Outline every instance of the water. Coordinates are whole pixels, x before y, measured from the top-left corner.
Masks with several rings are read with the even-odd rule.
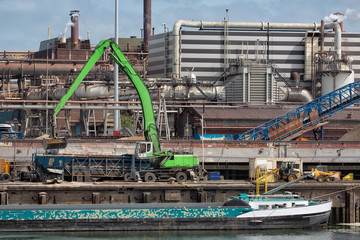
[[[29,239],[38,240],[81,240],[85,239],[98,240],[110,240],[114,239],[131,240],[181,240],[189,239],[204,240],[233,240],[237,239],[246,240],[258,240],[262,239],[275,240],[284,240],[288,239],[295,240],[328,240],[332,239],[337,240],[356,240],[360,239],[360,226],[343,226],[339,227],[331,227],[327,229],[305,230],[289,230],[253,231],[179,231],[145,232],[118,232],[114,231],[110,232],[58,232],[36,233],[4,233],[0,234],[0,240],[4,239],[17,240]]]

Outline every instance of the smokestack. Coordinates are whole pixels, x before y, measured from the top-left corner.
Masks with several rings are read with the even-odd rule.
[[[144,28],[143,26],[144,30],[144,50],[148,51],[149,43],[149,37],[151,34],[151,0],[144,0],[144,22],[143,20]]]
[[[339,12],[335,12],[337,13],[332,14],[336,16],[337,20],[340,25],[341,32],[343,32],[343,21],[345,18],[344,14]]]
[[[71,22],[72,22],[71,29],[71,42],[73,46],[74,49],[78,49],[79,47],[79,27],[78,23],[79,11],[77,10],[72,10],[71,12],[70,10]]]
[[[324,46],[324,20],[321,20],[321,32],[320,30],[321,36],[320,34],[321,38],[321,46],[320,44],[321,57],[323,57],[324,49],[325,49]]]

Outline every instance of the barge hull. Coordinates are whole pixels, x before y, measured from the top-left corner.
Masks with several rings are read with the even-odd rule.
[[[6,232],[57,231],[146,231],[189,230],[249,230],[272,229],[284,229],[315,228],[327,225],[330,213],[329,211],[321,214],[297,216],[277,217],[269,217],[264,219],[250,218],[246,218],[240,219],[235,217],[227,218],[199,218],[195,219],[183,218],[172,219],[168,218],[162,219],[103,219],[49,220],[18,220],[0,221],[0,232]]]

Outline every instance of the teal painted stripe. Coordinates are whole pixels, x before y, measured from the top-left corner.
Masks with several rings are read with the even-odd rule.
[[[235,217],[246,212],[251,211],[251,209],[233,208],[203,208],[189,209],[183,208],[185,209],[107,209],[85,210],[20,210],[0,211],[0,220],[45,220],[88,219],[141,219],[172,218],[208,218],[231,217]]]

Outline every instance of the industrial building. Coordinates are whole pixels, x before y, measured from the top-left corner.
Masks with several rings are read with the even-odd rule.
[[[340,24],[325,24],[322,29],[320,24],[262,23],[210,22],[183,21],[179,19],[174,25],[173,31],[150,37],[149,62],[148,77],[184,77],[189,76],[189,72],[193,73],[200,83],[217,86],[221,80],[225,86],[226,100],[233,99],[239,93],[229,90],[236,88],[238,81],[245,85],[250,80],[250,98],[246,96],[247,92],[242,96],[241,101],[245,102],[262,100],[263,102],[276,101],[275,96],[266,98],[256,98],[255,96],[275,93],[276,85],[271,78],[276,78],[278,82],[285,81],[291,86],[298,84],[307,89],[316,96],[320,96],[329,92],[328,87],[334,89],[328,79],[324,79],[325,83],[321,86],[315,85],[326,75],[333,74],[337,71],[343,71],[347,76],[354,69],[354,77],[348,76],[347,82],[360,79],[360,60],[358,48],[360,34],[343,32]],[[295,72],[299,74],[300,83],[296,83],[290,74]],[[336,69],[335,62],[345,60],[340,69]],[[244,66],[238,70],[237,75],[232,66]],[[257,81],[260,72],[263,76],[263,82]],[[318,65],[327,64],[321,70]],[[251,78],[253,68],[254,79]],[[251,83],[255,84],[252,89]]]
[[[150,93],[157,119],[157,124],[162,148],[170,152],[175,148],[182,154],[191,153],[207,171],[217,171],[226,180],[242,180],[251,178],[250,165],[255,158],[301,158],[307,171],[319,164],[329,165],[329,169],[353,174],[355,179],[359,179],[359,139],[360,109],[358,104],[348,107],[360,100],[360,86],[352,89],[344,100],[341,94],[334,96],[327,111],[319,108],[312,112],[314,99],[331,95],[333,91],[350,83],[360,83],[360,33],[347,33],[342,23],[263,23],[230,22],[226,16],[223,22],[213,22],[178,20],[170,31],[151,36],[151,24],[150,1],[144,0],[144,38],[119,38],[119,46],[144,81]],[[1,158],[13,160],[13,166],[19,172],[25,172],[33,156],[37,154],[42,140],[32,138],[46,135],[69,136],[68,145],[65,149],[45,149],[55,154],[71,156],[73,162],[79,161],[79,156],[85,156],[89,164],[74,165],[77,171],[71,172],[72,181],[98,181],[98,176],[90,175],[91,170],[101,172],[100,176],[107,180],[113,180],[111,175],[101,169],[105,164],[111,172],[126,161],[112,161],[120,156],[130,156],[144,135],[142,109],[133,85],[123,73],[119,72],[118,102],[113,99],[115,90],[114,63],[105,53],[77,89],[57,117],[53,117],[54,108],[75,80],[95,49],[90,37],[79,40],[78,31],[81,20],[80,10],[70,11],[71,37],[48,38],[40,43],[39,52],[0,52],[0,123],[12,123],[27,139],[20,141],[16,139],[1,142]],[[226,197],[226,191],[239,191],[237,184],[224,187],[220,185],[209,195],[203,190],[206,183],[197,189],[186,186],[166,184],[164,195],[158,184],[148,188],[139,182],[140,190],[126,187],[105,187],[100,183],[79,189],[75,187],[37,186],[31,188],[17,187],[5,189],[0,197],[9,193],[11,203],[22,203],[47,202],[47,192],[41,199],[38,190],[50,192],[53,203],[83,203],[94,199],[92,203],[103,203],[151,201],[150,196],[156,196],[158,201],[214,201],[217,196]],[[248,139],[239,137],[258,126],[307,105],[306,112],[295,112],[299,119],[286,119],[293,127],[277,121],[274,128],[282,125],[286,128],[305,126],[314,115],[320,121],[308,126],[296,135],[280,140],[273,138]],[[358,221],[359,213],[353,188],[347,188],[343,194],[331,193],[336,201],[337,212],[334,216],[352,218],[352,222]],[[318,189],[326,193],[352,185],[318,185],[315,191],[314,184],[301,184],[306,195],[319,194]],[[120,110],[120,115],[131,118],[131,126],[123,124],[120,132],[115,129],[115,110]],[[202,134],[231,136],[231,140],[223,138],[208,140]],[[351,213],[350,209],[356,209],[358,217]],[[127,180],[120,173],[116,179]],[[91,162],[94,156],[98,157],[98,163]],[[49,167],[55,160],[50,156]],[[246,192],[251,188],[246,182]],[[108,196],[101,200],[100,194]],[[324,118],[325,113],[332,118]]]
[[[144,5],[145,20],[144,40],[135,37],[119,39],[119,45],[136,70],[144,79],[151,93],[158,116],[158,127],[165,138],[175,137],[184,138],[184,128],[193,128],[192,133],[199,134],[199,122],[189,122],[189,113],[194,112],[205,116],[211,112],[224,111],[218,114],[216,124],[210,127],[212,120],[206,119],[208,126],[203,127],[210,133],[226,134],[230,123],[233,134],[239,134],[314,99],[360,78],[360,53],[357,46],[360,39],[360,34],[344,32],[342,23],[306,23],[302,24],[282,23],[255,23],[231,22],[226,19],[222,22],[211,22],[178,20],[174,24],[172,31],[150,36],[151,14],[149,8]],[[74,80],[94,50],[89,39],[81,40],[78,36],[80,13],[77,9],[70,12],[71,38],[59,37],[42,41],[38,52],[2,52],[0,66],[2,85],[1,98],[2,104],[1,121],[15,124],[28,137],[35,137],[46,133],[51,134],[51,126],[57,123],[57,135],[80,136],[114,136],[114,120],[113,110],[118,109],[122,115],[132,116],[134,125],[123,129],[122,135],[142,135],[142,124],[141,109],[134,90],[131,83],[120,73],[119,100],[123,101],[117,106],[114,102],[113,61],[104,55],[76,91],[72,99],[73,103],[67,105],[56,119],[51,119],[52,110]],[[356,107],[336,113],[337,121],[330,121],[324,128],[324,139],[337,139],[350,130],[358,123],[355,117],[358,111]],[[307,133],[307,137],[313,139],[312,134]],[[233,122],[227,115],[236,118]]]

